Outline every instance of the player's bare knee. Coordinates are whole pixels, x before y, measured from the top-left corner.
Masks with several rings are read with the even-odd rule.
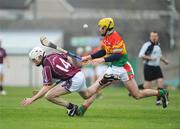
[[[47,93],[46,93],[44,97],[48,100],[52,100],[54,98],[53,94]]]
[[[141,97],[140,93],[134,93],[133,95],[132,93],[133,98],[137,100],[141,99]]]
[[[86,100],[86,99],[90,98],[86,95],[88,94],[85,94],[81,95],[82,98]]]
[[[85,98],[85,100],[91,98],[88,96],[82,96],[84,100]]]
[[[133,98],[137,100],[141,99],[141,97],[139,96],[133,96]]]
[[[89,91],[82,97],[85,99],[89,99],[93,94]]]
[[[90,94],[89,90],[85,91],[81,94],[81,96],[84,100],[85,98],[85,100],[90,98],[91,97]]]

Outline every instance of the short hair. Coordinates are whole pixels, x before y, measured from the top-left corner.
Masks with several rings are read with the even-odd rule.
[[[149,32],[151,33],[157,33],[158,35],[158,32],[154,30],[154,31]]]

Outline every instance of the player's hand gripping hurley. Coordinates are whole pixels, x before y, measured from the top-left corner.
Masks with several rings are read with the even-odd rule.
[[[79,60],[83,59],[82,58],[74,53],[68,51],[61,48],[49,41],[47,37],[41,37],[40,40],[41,44],[44,46],[52,48],[64,53],[68,54],[70,56],[75,58]]]

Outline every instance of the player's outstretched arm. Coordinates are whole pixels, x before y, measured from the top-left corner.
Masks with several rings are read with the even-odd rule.
[[[91,60],[91,58],[92,60],[91,55],[87,55],[89,56],[83,56],[82,58],[82,62],[85,61]]]
[[[102,49],[97,52],[93,54],[86,56],[82,57],[82,61],[87,61],[93,59],[99,58],[104,56],[105,54],[106,56],[106,51],[103,49]]]
[[[46,85],[42,87],[37,94],[36,93],[33,97],[29,98],[25,98],[21,103],[22,106],[27,106],[31,104],[38,99],[45,95],[52,87],[53,86],[48,86]]]
[[[93,54],[86,56],[82,57],[82,61],[81,59],[82,63],[82,65],[84,65],[88,64],[93,63],[92,60],[99,58],[100,58],[106,55],[106,51],[103,49],[102,49],[97,52]],[[100,61],[103,62],[103,60]]]

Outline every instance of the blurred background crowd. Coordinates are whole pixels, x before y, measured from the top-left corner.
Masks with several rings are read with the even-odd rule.
[[[149,40],[149,32],[154,30],[159,33],[160,41],[163,54],[169,61],[169,66],[162,65],[166,85],[171,86],[171,88],[177,88],[180,84],[180,26],[180,1],[176,0],[100,0],[0,0],[0,38],[3,48],[5,48],[9,59],[9,67],[5,67],[4,72],[5,73],[4,84],[10,86],[29,86],[36,87],[40,85],[42,80],[41,76],[41,70],[31,65],[28,58],[28,54],[29,50],[36,46],[40,45],[39,38],[42,36],[47,36],[50,40],[54,42],[59,46],[76,53],[81,56],[98,51],[99,42],[101,38],[98,33],[97,21],[101,18],[106,17],[110,17],[114,18],[116,31],[118,31],[123,37],[126,44],[130,62],[132,63],[135,73],[135,77],[138,83],[143,82],[142,67],[143,65],[138,56],[139,51],[143,43]],[[87,78],[88,85],[90,85],[100,74],[104,72],[106,68],[106,63],[95,67],[90,65],[82,68]]]

